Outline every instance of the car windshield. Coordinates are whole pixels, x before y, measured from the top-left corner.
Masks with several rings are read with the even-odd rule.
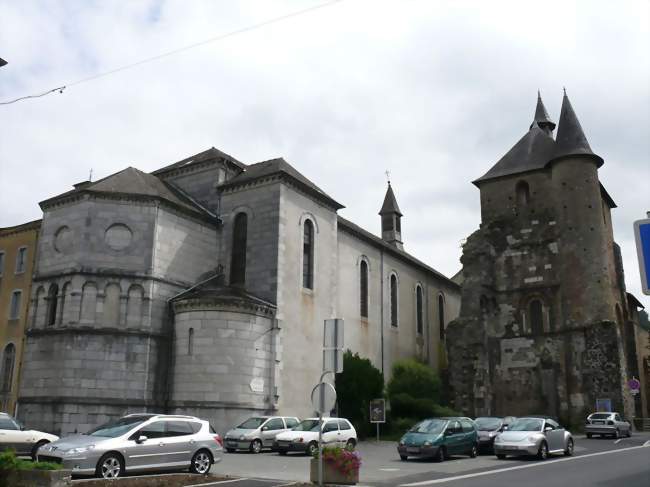
[[[488,417],[481,417],[475,419],[475,423],[478,429],[484,431],[491,431],[499,429],[502,425],[502,421],[500,418]]]
[[[293,428],[291,429],[294,431],[318,431],[319,423],[320,422],[316,419],[306,419],[308,420],[304,420],[299,424]]]
[[[442,432],[447,422],[448,421],[433,419],[425,420],[418,423],[409,430],[410,432],[421,433],[428,433],[433,434]]]
[[[590,419],[598,419],[596,420],[603,419],[608,419],[610,418],[610,414],[608,413],[595,413],[590,416]]]
[[[509,426],[508,431],[541,431],[544,421],[543,419],[533,418],[523,418],[517,420]]]
[[[238,426],[236,427],[239,429],[256,429],[260,427],[266,420],[268,418],[258,417],[251,417]]]
[[[118,420],[106,423],[95,428],[86,433],[87,435],[100,437],[115,438],[121,436],[140,424],[148,420],[149,417],[136,416],[134,417],[125,417]]]

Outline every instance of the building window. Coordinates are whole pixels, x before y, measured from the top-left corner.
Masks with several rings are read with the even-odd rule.
[[[518,206],[526,206],[529,202],[530,196],[529,187],[528,183],[524,181],[520,181],[516,187],[516,200]]]
[[[445,338],[445,322],[444,297],[441,293],[438,297],[438,310],[439,332],[439,337],[442,342]]]
[[[392,214],[385,214],[387,215],[382,215],[382,231],[390,231],[394,230],[394,226],[393,223],[394,219]]]
[[[56,321],[57,314],[58,286],[57,284],[52,284],[49,289],[47,300],[46,326],[54,326]]]
[[[4,275],[3,274],[4,264],[4,259],[5,255],[4,252],[0,252],[0,276]]]
[[[2,392],[10,392],[12,388],[13,377],[15,358],[15,346],[10,343],[5,347],[3,356],[2,367]]]
[[[397,276],[393,273],[390,277],[390,320],[391,326],[396,327],[398,326],[398,285]]]
[[[419,284],[416,287],[416,328],[417,334],[422,335],[423,333],[423,295],[422,288]]]
[[[310,220],[306,220],[304,224],[303,249],[303,288],[313,289],[313,272],[314,250],[314,228],[313,224]]]
[[[239,285],[243,286],[245,283],[246,265],[247,229],[247,215],[244,213],[239,213],[235,218],[233,232],[233,240],[231,258],[230,281],[231,285]]]
[[[27,249],[26,247],[22,247],[18,249],[18,252],[16,257],[16,261],[15,272],[16,274],[25,272]]]
[[[544,329],[543,320],[543,307],[542,302],[538,299],[533,299],[529,304],[530,327],[533,334],[539,334],[543,333]]]
[[[11,296],[9,318],[10,320],[14,320],[19,319],[20,313],[21,301],[22,295],[22,291],[18,290],[13,291]]]
[[[368,277],[369,279],[368,265],[366,261],[362,260],[360,263],[360,313],[361,317],[368,318]]]
[[[193,328],[189,328],[188,335],[188,355],[193,355],[194,337],[194,330]]]

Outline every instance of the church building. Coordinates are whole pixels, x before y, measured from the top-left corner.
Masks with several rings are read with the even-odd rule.
[[[389,377],[392,363],[401,358],[416,357],[437,368],[444,360],[445,325],[459,314],[460,286],[404,251],[401,229],[402,214],[390,183],[380,210],[381,238],[337,215],[343,206],[281,158],[249,165],[213,148],[148,174],[131,167],[98,181],[77,183],[72,190],[41,202],[43,216],[34,273],[17,415],[32,427],[62,434],[83,431],[112,417],[140,411],[192,414],[209,420],[220,433],[252,414],[313,415],[309,394],[321,375],[324,319],[345,319],[345,347],[369,359]]]

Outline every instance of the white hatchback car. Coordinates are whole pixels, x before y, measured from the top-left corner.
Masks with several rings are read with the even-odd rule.
[[[39,431],[27,429],[10,415],[6,413],[0,413],[0,451],[10,448],[14,450],[18,456],[30,456],[35,460],[37,449],[48,443],[58,440],[57,436]]]
[[[319,418],[310,418],[304,420],[290,431],[278,434],[276,437],[274,446],[280,455],[285,455],[290,451],[299,451],[313,456],[318,450],[319,422]],[[354,450],[357,443],[357,434],[355,429],[347,419],[339,418],[323,418],[322,433],[322,438],[324,446],[334,446],[343,447],[349,450]]]

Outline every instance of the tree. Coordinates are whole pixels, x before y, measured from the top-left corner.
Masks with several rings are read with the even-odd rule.
[[[361,358],[357,353],[353,354],[349,349],[344,354],[343,365],[343,372],[336,375],[335,387],[336,386],[339,415],[348,419],[352,422],[360,437],[366,437],[370,429],[369,420],[369,403],[371,399],[383,397],[384,380],[381,372],[373,365],[369,359]]]

